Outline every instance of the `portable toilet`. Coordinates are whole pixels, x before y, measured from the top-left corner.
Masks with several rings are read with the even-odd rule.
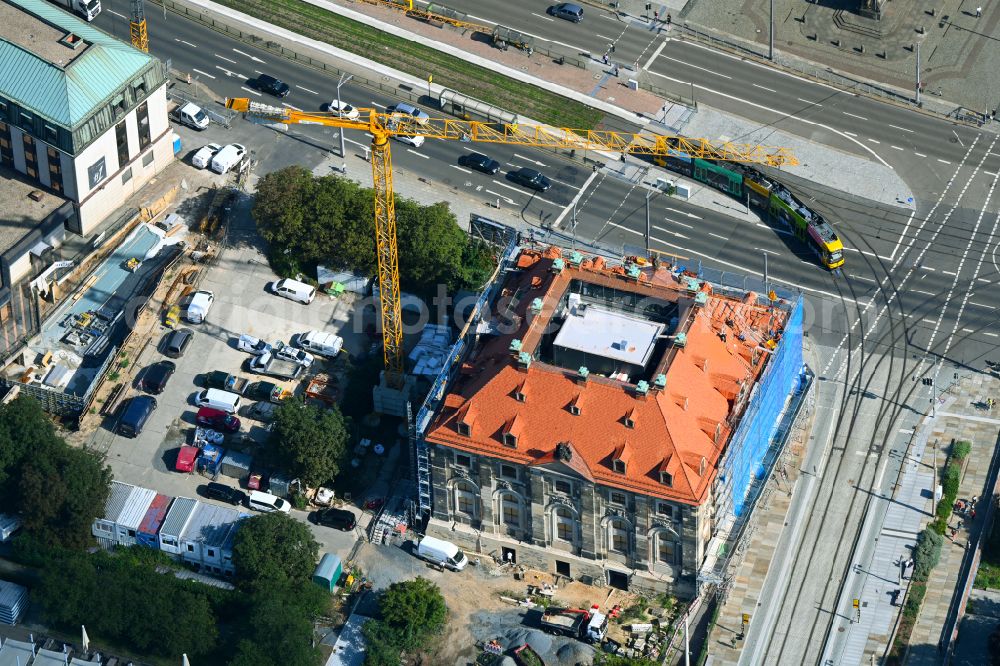
[[[313,582],[328,591],[333,592],[336,587],[342,573],[342,562],[340,557],[334,554],[326,553],[321,560],[313,575]]]

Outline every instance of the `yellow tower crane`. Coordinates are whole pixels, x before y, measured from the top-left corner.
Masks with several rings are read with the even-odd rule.
[[[606,151],[663,157],[673,151],[694,158],[793,167],[799,163],[788,149],[651,134],[557,128],[526,124],[488,123],[475,121],[438,118],[421,119],[402,113],[385,114],[372,109],[360,109],[361,116],[354,120],[340,117],[337,113],[306,112],[254,102],[246,98],[228,98],[226,108],[245,113],[253,121],[272,125],[311,124],[366,131],[372,134],[371,160],[374,188],[375,222],[386,384],[397,390],[404,385],[404,362],[395,213],[389,140],[393,135],[563,149]]]
[[[136,48],[144,52],[148,53],[149,50],[147,28],[144,12],[144,0],[130,0],[130,28],[131,44]]]

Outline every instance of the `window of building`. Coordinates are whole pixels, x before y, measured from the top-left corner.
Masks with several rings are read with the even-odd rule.
[[[559,507],[554,511],[555,532],[556,538],[562,541],[572,542],[574,537],[574,519],[572,513],[568,508],[563,507]]]
[[[163,545],[170,546],[176,546],[177,544],[176,540],[175,540],[171,538],[163,538],[162,541]]]
[[[676,561],[676,551],[675,542],[666,538],[664,535],[657,537],[657,544],[656,553],[657,561],[664,564],[673,565]]]
[[[455,504],[457,511],[470,517],[476,517],[477,501],[477,496],[475,488],[470,482],[460,481],[455,484]]]
[[[128,532],[128,536],[131,537],[135,537],[136,533],[135,530],[131,529],[129,529]]]
[[[19,115],[19,126],[27,131],[34,131],[34,118],[29,112],[21,111]]]
[[[512,465],[508,465],[504,464],[500,466],[500,475],[504,477],[516,479],[517,477],[517,469]]]
[[[554,485],[556,491],[567,495],[571,494],[572,488],[570,482],[563,480],[555,480]]]
[[[612,521],[609,525],[609,542],[611,550],[620,553],[626,553],[628,549],[628,534],[626,525],[623,520]]]
[[[463,454],[456,454],[455,459],[456,465],[467,468],[471,468],[472,464],[471,457],[467,455]]]
[[[119,168],[123,167],[128,163],[130,153],[128,144],[127,127],[124,120],[116,125],[115,130]]]
[[[148,111],[148,102],[144,102],[137,107],[137,117],[139,141],[140,145],[140,150],[144,150],[151,142],[151,134]]]
[[[187,544],[187,546],[186,547],[188,552],[194,552],[194,546],[191,544]]]
[[[44,124],[44,139],[49,142],[54,143],[58,142],[58,129],[47,124]]]
[[[126,101],[124,93],[122,93],[112,102],[112,106],[113,114],[116,118],[125,113],[126,109]]]
[[[624,420],[624,425],[628,428],[633,428],[635,427],[635,423],[633,419],[632,418],[627,416]]]
[[[61,155],[58,151],[53,148],[49,147],[47,153],[50,184],[53,190],[59,192],[63,192],[63,181]]]
[[[511,494],[504,494],[502,500],[502,511],[503,523],[509,527],[520,527],[521,522],[520,515],[520,505],[515,496]]]
[[[215,552],[214,549],[208,549],[207,551],[207,555],[210,557],[214,557],[215,556]]]
[[[508,447],[516,448],[517,442],[517,436],[512,433],[505,433],[503,436],[503,444]]]
[[[668,487],[672,487],[673,483],[673,479],[672,474],[661,470],[660,475],[660,482]]]
[[[153,151],[150,151],[143,156],[142,163],[144,167],[148,167],[154,160],[154,155]]]
[[[6,101],[0,100],[0,118],[7,119],[8,109],[8,104]]]
[[[146,96],[146,83],[144,79],[140,79],[132,83],[133,94],[136,99],[140,99]]]
[[[121,183],[124,184],[131,180],[133,176],[132,172],[132,168],[130,167],[123,172],[121,179]]]
[[[457,421],[457,430],[460,435],[467,437],[471,436],[471,428],[469,424],[463,421]]]
[[[610,492],[610,502],[614,504],[624,506],[627,500],[625,493],[615,492]]]
[[[0,163],[9,166],[13,165],[13,154],[9,124],[0,121]]]
[[[569,405],[569,409],[570,413],[575,416],[579,416],[581,414],[581,410],[578,404],[574,403]]]
[[[620,474],[626,474],[626,465],[625,461],[616,458],[612,462],[613,471]]]
[[[656,513],[665,517],[673,519],[673,508],[670,504],[663,502],[657,502],[656,507]]]

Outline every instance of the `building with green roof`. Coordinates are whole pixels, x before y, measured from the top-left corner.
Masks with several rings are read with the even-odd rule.
[[[85,236],[173,159],[173,133],[168,122],[165,67],[155,58],[91,26],[87,22],[45,0],[0,0],[0,85],[0,162],[73,202],[76,214],[67,224],[68,230]]]

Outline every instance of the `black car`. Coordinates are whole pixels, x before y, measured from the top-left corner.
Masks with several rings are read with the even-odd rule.
[[[334,528],[344,531],[352,530],[356,525],[356,519],[354,514],[347,510],[333,508],[329,508],[312,512],[309,517],[310,521],[316,524]]]
[[[289,85],[271,76],[262,74],[256,80],[255,85],[260,91],[282,98],[286,97],[290,91]]]
[[[463,166],[491,175],[498,173],[500,166],[499,162],[485,155],[478,153],[473,153],[459,157],[459,165]]]
[[[184,354],[191,341],[193,334],[190,329],[182,328],[172,332],[166,336],[163,348],[163,354],[171,358],[179,358]]]
[[[508,177],[513,181],[519,184],[539,192],[545,192],[551,187],[551,183],[549,179],[536,170],[528,168],[522,168],[515,171],[508,172]]]
[[[130,399],[124,407],[116,429],[119,435],[133,438],[139,435],[148,419],[158,405],[155,398],[148,396],[137,396]]]
[[[142,389],[148,393],[153,394],[160,394],[164,389],[168,381],[176,369],[176,365],[170,361],[161,361],[148,366],[144,371],[141,382]]]
[[[225,502],[234,505],[239,505],[243,504],[246,498],[246,494],[240,489],[231,487],[217,482],[210,482],[200,488],[203,496]]]

